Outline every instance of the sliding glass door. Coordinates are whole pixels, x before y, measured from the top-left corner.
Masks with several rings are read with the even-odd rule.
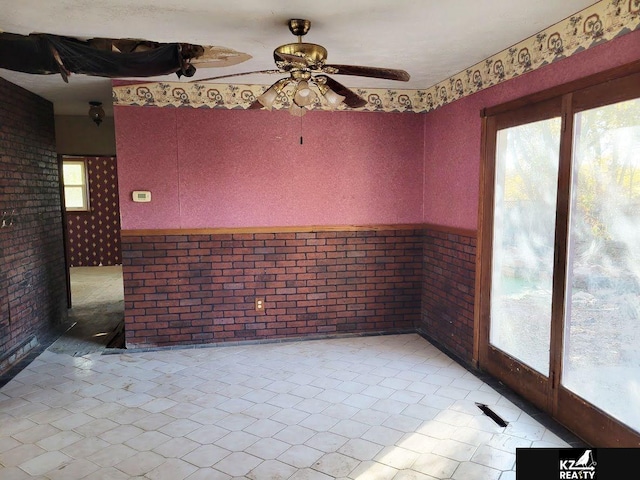
[[[580,397],[636,430],[640,432],[640,98],[576,113],[574,119],[575,142],[573,162],[571,217],[569,235],[569,273],[567,285],[562,385]]]
[[[549,361],[556,198],[560,135],[560,119],[557,117],[502,129],[497,132],[495,196],[494,204],[493,249],[490,343],[545,376],[549,376]]]
[[[539,407],[547,411],[594,446],[640,446],[640,73],[635,73],[605,84],[597,83],[541,101],[487,115],[484,121],[484,151],[480,239],[478,359],[480,367],[503,381]]]

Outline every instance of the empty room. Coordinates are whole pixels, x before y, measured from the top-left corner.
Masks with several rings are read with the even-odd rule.
[[[640,95],[640,4],[634,0],[402,2],[171,1],[18,3],[0,0],[0,359],[0,479],[109,479],[398,480],[543,478],[525,465],[536,455],[558,478],[607,478],[608,455],[640,448]]]

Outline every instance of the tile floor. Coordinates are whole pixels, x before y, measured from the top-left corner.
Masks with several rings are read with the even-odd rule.
[[[0,390],[0,478],[7,480],[28,478],[67,479],[183,479],[324,480],[333,479],[388,480],[476,479],[515,480],[515,448],[569,446],[566,442],[502,395],[416,334],[275,343],[75,356],[46,350]],[[510,423],[503,429],[479,410],[474,402],[483,402]]]
[[[481,380],[416,334],[161,350],[152,351],[106,350],[102,333],[122,307],[121,267],[76,268],[72,273],[73,319],[78,323],[39,354],[35,353],[0,383],[0,479],[5,480],[33,478],[48,479],[189,479],[318,480],[339,479],[384,480],[482,479],[515,480],[515,448],[576,445],[575,438],[489,379]],[[475,401],[487,404],[510,424],[503,429],[478,410]]]

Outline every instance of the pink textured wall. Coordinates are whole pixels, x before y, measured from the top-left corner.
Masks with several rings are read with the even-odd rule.
[[[478,209],[481,129],[480,110],[502,103],[636,60],[640,59],[640,31],[636,31],[606,43],[485,90],[450,104],[426,115],[424,140],[425,152],[424,223],[476,230]]]
[[[139,107],[116,107],[115,116],[122,222],[122,229],[239,227],[417,223],[422,221],[423,157],[422,141],[424,116],[413,114],[312,111],[301,119],[284,112]],[[152,203],[132,203],[132,190],[151,190]],[[301,133],[305,142],[300,145]]]

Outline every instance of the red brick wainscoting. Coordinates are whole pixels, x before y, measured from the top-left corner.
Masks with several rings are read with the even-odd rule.
[[[65,268],[60,188],[54,130],[54,111],[51,103],[0,78],[0,194],[0,373],[8,369],[67,318]]]
[[[475,268],[476,256],[476,232],[459,230],[435,228],[424,229],[424,257],[422,291],[422,315],[417,330],[466,363],[473,364],[474,327]]]
[[[414,226],[386,226],[382,227],[327,227],[272,230],[276,229],[190,231],[122,231],[126,342],[128,347],[142,347],[357,333],[413,331],[421,316],[421,294],[423,263],[423,230]],[[255,299],[264,299],[264,312],[256,312]]]

